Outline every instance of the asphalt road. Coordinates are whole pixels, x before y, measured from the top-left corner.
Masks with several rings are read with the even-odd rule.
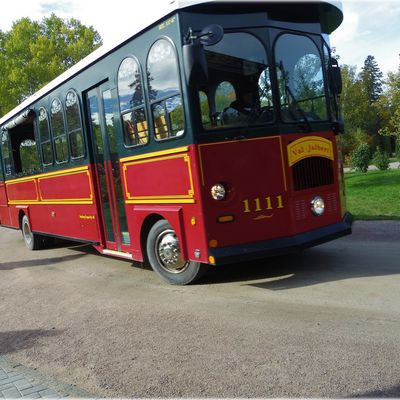
[[[300,254],[217,268],[206,279],[194,286],[176,287],[163,284],[152,271],[133,266],[128,262],[100,256],[82,246],[62,246],[35,252],[26,250],[19,232],[0,228],[0,353],[8,359],[34,369],[47,376],[78,387],[99,397],[400,397],[400,221],[394,222],[359,222],[354,225],[354,235],[306,251]]]

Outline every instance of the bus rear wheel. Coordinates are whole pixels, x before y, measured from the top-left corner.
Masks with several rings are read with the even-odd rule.
[[[39,235],[36,234],[32,232],[28,218],[25,214],[22,219],[21,225],[22,235],[25,242],[26,246],[29,250],[37,250],[42,248],[43,244],[43,238]]]
[[[153,225],[148,235],[147,242],[147,253],[150,264],[153,270],[165,281],[174,285],[185,285],[193,282],[203,276],[207,269],[207,266],[198,262],[185,260],[183,259],[179,242],[175,232],[167,220],[161,220]]]

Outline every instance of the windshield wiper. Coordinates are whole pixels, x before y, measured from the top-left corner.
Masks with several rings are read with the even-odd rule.
[[[311,132],[312,130],[311,125],[303,109],[300,107],[298,102],[296,98],[293,94],[291,90],[287,84],[285,82],[285,89],[292,99],[293,104],[295,105],[296,109],[301,115],[306,125],[306,132]],[[303,124],[301,124],[302,120],[301,120],[296,117],[297,122],[301,123],[298,125],[302,128],[303,128]]]
[[[282,61],[281,60],[278,66],[278,67],[281,71],[284,84],[285,90],[287,97],[291,96],[292,102],[295,105],[296,109],[301,115],[306,125],[306,130],[304,127],[302,123],[303,121],[298,118],[295,114],[291,113],[290,113],[295,120],[299,123],[299,127],[307,132],[311,132],[312,130],[311,125],[304,111],[300,106],[298,101],[291,90],[287,82],[288,82],[288,74],[285,69]],[[287,107],[290,107],[289,103]]]

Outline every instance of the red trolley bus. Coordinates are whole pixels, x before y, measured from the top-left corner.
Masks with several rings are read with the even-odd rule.
[[[183,1],[171,4],[171,10],[118,45],[98,50],[47,85],[0,120],[1,167],[0,172],[0,225],[21,230],[27,247],[34,250],[44,246],[51,237],[66,238],[91,244],[102,254],[148,262],[161,278],[172,284],[187,284],[201,276],[208,266],[263,257],[310,247],[351,233],[351,215],[346,212],[342,162],[337,139],[341,131],[337,99],[341,84],[339,67],[330,54],[328,35],[343,21],[340,5],[331,1],[303,3]]]

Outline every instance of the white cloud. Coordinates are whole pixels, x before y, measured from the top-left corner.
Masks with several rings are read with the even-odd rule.
[[[12,23],[19,19],[23,17],[28,17],[33,20],[37,20],[42,18],[39,2],[32,1],[26,0],[20,0],[18,3],[18,7],[14,6],[3,7],[0,16],[0,29],[3,31],[7,31],[11,29]]]
[[[118,38],[127,36],[130,32],[135,31],[137,26],[144,26],[150,21],[152,17],[168,7],[170,0],[150,0],[141,3],[130,0],[112,0],[111,7],[109,2],[94,0],[18,0],[18,7],[11,7],[3,8],[0,14],[0,30],[5,31],[11,30],[12,22],[24,17],[28,17],[33,20],[40,20],[44,17],[48,17],[53,12],[58,16],[62,18],[75,18],[87,26],[93,26],[101,35],[105,43],[115,42]]]
[[[398,54],[400,52],[399,39],[400,2],[393,0],[369,1],[354,0],[356,1],[343,0],[344,18],[343,24],[331,35],[331,44],[337,48],[337,52],[341,57],[340,61],[345,64],[356,65],[360,69],[363,65],[364,61],[368,55],[373,55],[378,63],[381,70],[385,73],[389,71],[397,70],[400,62]]]
[[[331,35],[332,40],[334,40],[339,43],[345,41],[350,41],[354,40],[356,35],[359,28],[359,15],[354,12],[346,12],[346,9],[344,9],[344,18],[342,23],[338,29]]]

